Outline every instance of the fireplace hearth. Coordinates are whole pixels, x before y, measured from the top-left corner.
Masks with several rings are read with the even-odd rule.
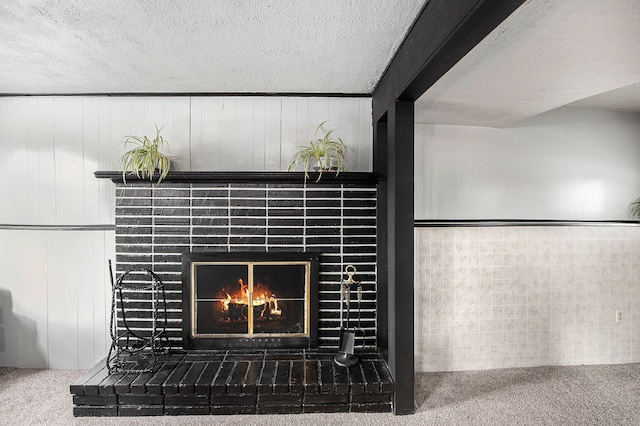
[[[185,349],[277,348],[317,348],[318,253],[267,253],[245,252],[224,253],[214,252],[183,253],[183,345]]]
[[[175,350],[161,358],[153,372],[145,373],[109,374],[104,363],[100,363],[69,387],[73,396],[75,416],[135,416],[260,414],[338,412],[391,412],[395,384],[386,363],[378,351],[372,349],[359,351],[358,356],[363,360],[360,364],[347,368],[335,366],[333,352],[320,349],[271,349],[260,351],[187,351]]]

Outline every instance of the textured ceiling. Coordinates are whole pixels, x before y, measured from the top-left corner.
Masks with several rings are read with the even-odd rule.
[[[526,118],[569,104],[636,112],[640,112],[640,0],[531,0],[517,10],[457,64],[416,102],[416,122],[427,123],[506,127]]]
[[[0,2],[0,93],[28,94],[196,92],[293,93],[371,93],[426,0],[275,0],[267,1],[227,0],[221,1],[199,0],[19,0]]]

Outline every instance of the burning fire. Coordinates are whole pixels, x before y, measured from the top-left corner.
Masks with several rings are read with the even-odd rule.
[[[266,313],[269,312],[269,316],[280,316],[282,312],[278,305],[278,301],[275,294],[266,286],[259,282],[253,287],[253,295],[251,299],[253,307],[263,307],[260,313],[260,317],[267,317]],[[231,305],[249,306],[250,295],[247,283],[246,285],[241,277],[238,281],[239,288],[231,294],[224,289],[222,291],[226,296],[221,302],[223,306],[223,311],[228,312]]]

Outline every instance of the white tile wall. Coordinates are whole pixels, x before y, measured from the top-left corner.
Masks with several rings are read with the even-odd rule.
[[[416,371],[446,371],[550,365],[604,364],[640,362],[640,226],[611,226],[451,227],[415,228],[415,288],[416,340],[415,349]],[[623,311],[624,322],[615,323],[616,310]]]

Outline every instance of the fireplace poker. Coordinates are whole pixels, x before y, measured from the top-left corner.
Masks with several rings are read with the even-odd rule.
[[[351,285],[355,284],[359,286],[359,281],[355,281],[353,278],[357,270],[353,265],[347,265],[345,272],[348,277],[346,280],[342,279],[341,288],[340,315],[340,321],[341,327],[340,334],[339,351],[334,358],[334,362],[340,366],[347,367],[355,365],[359,362],[359,358],[354,354],[355,334],[355,329],[350,329],[350,311]],[[346,316],[346,328],[344,320]],[[346,304],[346,314],[344,313],[345,309]]]

